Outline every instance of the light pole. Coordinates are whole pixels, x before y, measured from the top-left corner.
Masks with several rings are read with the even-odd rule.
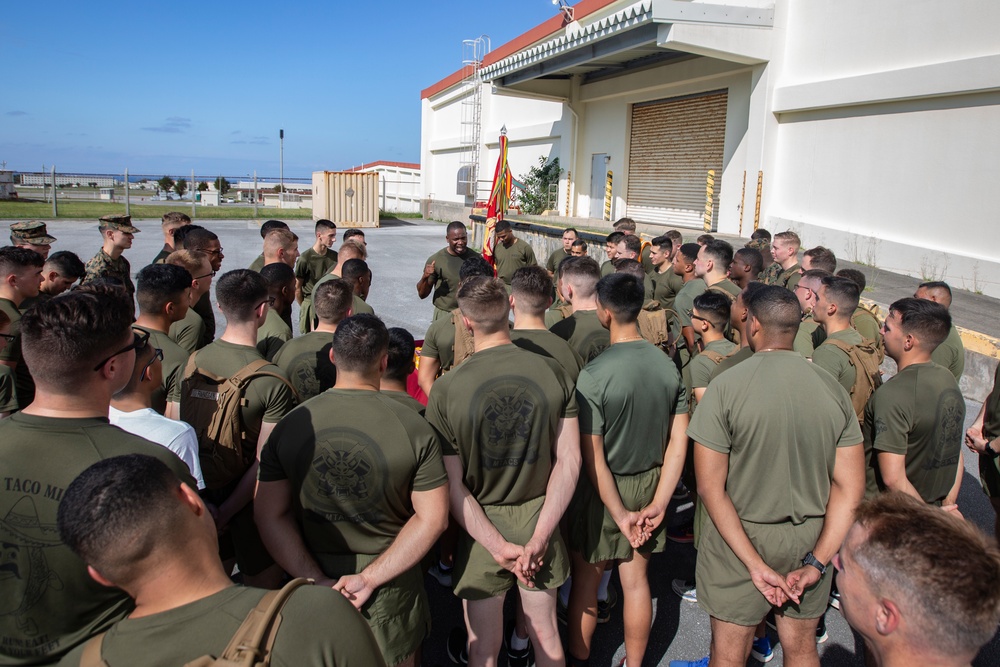
[[[283,174],[283,144],[284,132],[282,128],[279,131],[279,208],[281,208],[281,203],[284,199]]]

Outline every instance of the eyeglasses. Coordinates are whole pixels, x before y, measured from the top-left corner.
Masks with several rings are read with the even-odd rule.
[[[2,337],[8,344],[12,344],[17,340],[18,336],[4,333],[0,333],[0,337]]]
[[[212,250],[204,248],[198,250],[201,252],[212,255],[223,255],[223,248],[220,247],[218,250]]]
[[[213,270],[209,273],[199,276],[198,276],[193,279],[199,279],[207,277],[212,277],[216,276],[217,272]]]
[[[132,350],[138,351],[144,349],[148,342],[150,336],[149,332],[139,329],[133,329],[133,342],[124,348],[105,358],[94,367],[94,372],[98,371],[109,361],[116,356]]]
[[[691,316],[690,316],[692,320],[697,320],[705,322],[707,322],[710,326],[714,328],[714,323],[706,318],[692,314]]]
[[[266,300],[258,304],[257,307],[266,303],[269,307],[273,307],[277,298],[274,296],[269,296]]]
[[[146,373],[151,366],[158,360],[162,361],[164,357],[163,350],[158,348],[154,348],[154,353],[152,358],[145,364],[140,375],[141,380],[145,382],[145,377]]]

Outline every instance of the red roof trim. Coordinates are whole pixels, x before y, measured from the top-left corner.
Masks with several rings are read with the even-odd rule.
[[[496,48],[484,57],[483,66],[487,66],[497,62],[523,49],[556,33],[566,26],[562,15],[558,14],[512,40]],[[449,88],[462,81],[464,77],[464,70],[459,70],[429,87],[421,90],[421,99],[429,98]],[[619,0],[582,0],[574,6],[574,14],[577,21]]]
[[[379,160],[374,162],[364,163],[360,166],[343,170],[346,172],[354,172],[372,168],[378,166],[395,167],[420,170],[420,163],[399,162]]]

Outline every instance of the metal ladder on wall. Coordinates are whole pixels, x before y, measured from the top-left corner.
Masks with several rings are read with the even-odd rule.
[[[458,184],[459,194],[465,196],[468,205],[474,205],[477,195],[478,170],[480,158],[482,109],[482,84],[479,71],[484,57],[490,50],[490,40],[488,36],[482,35],[476,39],[463,40],[463,72],[460,131],[460,166]]]

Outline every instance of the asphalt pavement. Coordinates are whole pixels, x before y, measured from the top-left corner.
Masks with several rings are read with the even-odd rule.
[[[418,300],[415,287],[426,259],[445,245],[445,225],[419,220],[384,221],[380,229],[365,229],[373,280],[368,302],[388,326],[405,327],[419,340],[432,320],[431,299]],[[683,601],[671,591],[670,583],[673,578],[693,579],[695,556],[692,546],[670,543],[665,552],[654,557],[650,566],[650,582],[654,599],[655,615],[645,666],[665,666],[674,659],[694,660],[708,654],[710,634],[709,617],[695,604]],[[457,599],[430,577],[426,577],[433,615],[433,631],[424,648],[424,665],[450,665],[445,649],[449,630],[462,624],[461,607]],[[221,271],[247,267],[262,250],[258,222],[245,220],[229,221],[209,220],[204,224],[219,235],[225,256]],[[827,615],[829,640],[820,646],[821,664],[825,667],[863,666],[861,641],[850,629],[838,611],[830,609]],[[966,452],[964,480],[958,505],[965,517],[989,534],[993,531],[994,513],[978,483],[977,457]],[[49,232],[59,239],[52,249],[75,251],[85,263],[101,246],[96,221],[60,220],[48,223]],[[624,656],[621,604],[617,605],[608,624],[597,627],[590,664],[596,666],[617,665]],[[163,244],[158,220],[133,220],[142,231],[126,253],[135,274],[155,256]],[[1000,634],[985,647],[973,665],[981,667],[1000,665]],[[314,239],[312,221],[292,220],[288,226],[300,236],[300,251],[308,248]],[[680,523],[691,516],[688,504],[673,504],[671,523]],[[967,401],[967,424],[973,421],[981,406]],[[783,665],[780,644],[776,646],[772,667]],[[760,484],[782,483],[780,479],[763,479]],[[217,312],[220,333],[225,319]],[[612,584],[621,589],[616,575]]]

